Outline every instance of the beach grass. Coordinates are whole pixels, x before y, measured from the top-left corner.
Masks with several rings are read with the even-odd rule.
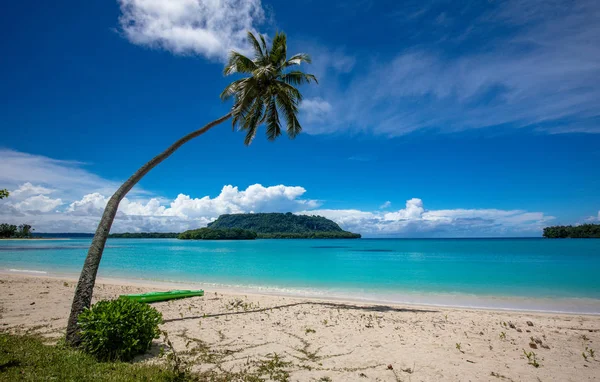
[[[85,380],[102,381],[179,381],[186,380],[185,376],[168,369],[166,365],[135,364],[122,362],[99,362],[93,357],[82,352],[58,345],[47,345],[41,337],[26,335],[17,335],[0,333],[0,381],[81,381]]]
[[[118,382],[141,381],[174,382],[190,382],[194,381],[213,382],[238,381],[242,382],[262,382],[267,380],[281,382],[288,382],[290,377],[288,370],[292,363],[285,361],[277,354],[272,354],[257,362],[253,362],[252,367],[235,372],[222,369],[197,372],[190,371],[190,364],[173,351],[159,364],[116,362],[101,362],[94,357],[61,344],[49,346],[48,339],[36,335],[0,333],[0,381],[103,381]],[[203,350],[208,354],[212,350],[207,348]]]

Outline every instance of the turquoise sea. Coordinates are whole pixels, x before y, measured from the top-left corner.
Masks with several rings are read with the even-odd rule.
[[[600,240],[490,239],[371,239],[349,240],[266,240],[244,241],[182,241],[174,239],[109,239],[102,261],[98,277],[201,285],[205,288],[227,289],[319,297],[342,298],[389,302],[600,313]],[[40,240],[0,241],[0,268],[1,272],[59,275],[78,275],[91,239],[66,240]]]

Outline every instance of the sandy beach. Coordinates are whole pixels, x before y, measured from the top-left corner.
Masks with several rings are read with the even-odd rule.
[[[206,296],[153,304],[164,316],[162,329],[167,332],[176,351],[188,360],[196,370],[240,370],[258,360],[265,359],[276,353],[286,362],[291,381],[371,381],[585,381],[600,380],[600,356],[591,357],[588,350],[586,360],[582,355],[587,349],[600,350],[600,316],[480,310],[416,306],[382,305],[265,295],[225,293],[207,290]],[[35,333],[54,338],[63,336],[76,279],[25,275],[0,274],[0,327],[2,331]],[[135,293],[162,289],[154,285],[144,285],[115,280],[99,280],[96,286],[94,300],[111,299],[123,293]],[[139,362],[163,362],[158,355],[165,344],[162,338],[156,341],[150,355],[142,358]],[[535,353],[539,367],[533,367],[523,351]]]

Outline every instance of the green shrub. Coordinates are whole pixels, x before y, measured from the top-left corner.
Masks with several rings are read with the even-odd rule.
[[[162,314],[152,307],[144,303],[134,301],[123,298],[119,299],[100,301],[79,315],[78,321],[81,332],[82,349],[86,352],[95,356],[101,360],[114,360],[129,361],[136,355],[145,353],[150,347],[153,339],[158,338],[160,334],[159,325],[162,321]]]

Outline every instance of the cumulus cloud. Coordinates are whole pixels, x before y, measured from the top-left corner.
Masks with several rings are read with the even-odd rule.
[[[306,191],[303,187],[279,185],[266,187],[255,183],[243,190],[231,185],[224,186],[218,196],[192,197],[188,195],[180,194],[169,203],[164,203],[156,197],[148,200],[125,198],[121,201],[113,228],[114,232],[127,231],[177,231],[205,226],[222,214],[262,212],[292,212],[319,207],[320,203],[315,200],[302,198]],[[87,194],[58,211],[54,210],[63,203],[61,199],[52,199],[42,194],[28,196],[22,191],[16,195],[24,195],[28,197],[19,199],[11,197],[0,204],[0,214],[11,216],[18,224],[25,223],[34,225],[38,232],[93,232],[110,197],[98,192]],[[49,192],[49,189],[27,183],[23,185],[19,190],[34,190]]]
[[[0,206],[5,212],[9,211],[20,214],[25,213],[44,213],[52,211],[64,203],[60,198],[52,198],[46,195],[53,193],[55,190],[26,182],[16,189],[10,191],[10,197],[3,202]]]
[[[591,223],[600,222],[600,212],[599,210],[597,216],[591,216],[586,219],[586,223]]]
[[[260,0],[171,0],[167,1],[153,0],[118,0],[122,14],[119,19],[121,30],[128,40],[135,44],[164,49],[176,54],[192,54],[199,55],[212,59],[224,60],[230,50],[247,51],[246,38],[247,31],[256,32],[255,27],[263,21],[265,14]]]
[[[35,211],[44,212],[49,212],[53,210],[62,204],[62,199],[53,199],[48,197],[44,195],[37,195],[28,198],[14,205],[17,210],[25,212]]]
[[[541,230],[553,217],[547,216],[540,212],[531,212],[520,210],[472,209],[426,210],[421,199],[414,198],[406,201],[405,208],[392,212],[372,212],[357,210],[331,210],[323,209],[298,212],[307,215],[321,215],[333,220],[345,229],[355,232],[359,232],[366,236],[405,237],[464,237],[479,236],[483,237],[506,236],[535,236],[540,234]]]
[[[356,209],[317,209],[322,204],[316,200],[303,198],[306,192],[303,187],[279,185],[266,187],[258,183],[243,189],[229,185],[224,186],[217,196],[193,197],[189,195],[180,194],[171,202],[163,202],[157,198],[145,200],[134,197],[122,199],[113,227],[113,232],[176,232],[205,226],[222,214],[264,212],[294,212],[299,214],[324,216],[336,222],[345,229],[363,234],[367,237],[418,237],[525,236],[538,235],[543,227],[553,218],[541,212],[530,212],[521,210],[477,209],[462,209],[428,210],[421,199],[413,198],[406,201],[405,208],[389,212],[384,210],[391,206],[391,202],[385,202],[378,211],[364,211]],[[14,224],[28,223],[34,226],[38,232],[93,232],[108,201],[108,197],[98,192],[88,194],[65,205],[61,199],[46,196],[57,191],[30,183],[26,183],[13,191],[8,199],[0,201],[0,214]]]

